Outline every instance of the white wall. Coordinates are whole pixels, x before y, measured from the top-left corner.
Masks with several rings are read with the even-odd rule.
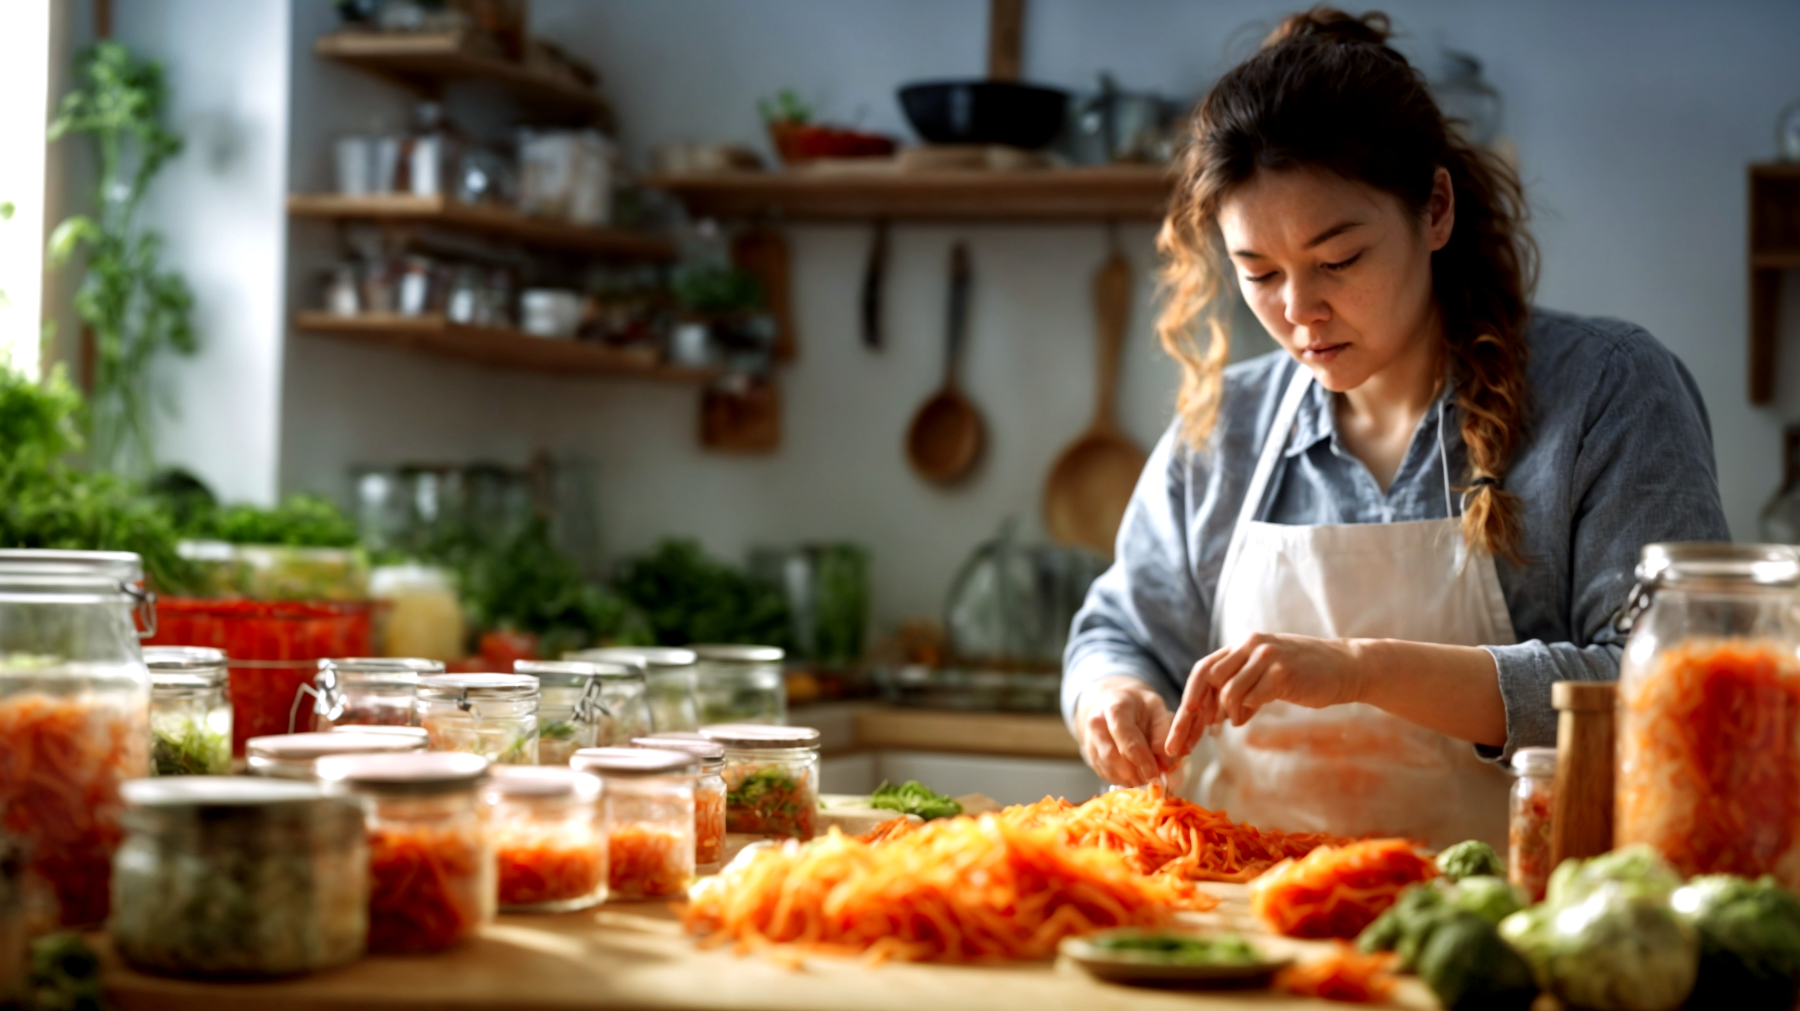
[[[664,534],[692,534],[729,557],[756,543],[849,537],[874,547],[878,619],[936,612],[958,562],[1008,514],[1035,516],[1042,478],[1058,449],[1084,425],[1090,409],[1093,335],[1088,282],[1105,249],[1100,226],[898,226],[889,265],[889,348],[874,356],[858,344],[856,306],[869,229],[858,225],[814,225],[791,230],[802,358],[784,375],[786,442],[772,458],[729,458],[699,451],[692,392],[621,381],[512,376],[299,334],[290,339],[281,462],[283,487],[342,492],[349,463],[486,456],[517,460],[538,445],[588,454],[601,464],[603,532],[612,553],[636,552]],[[1769,158],[1776,111],[1800,93],[1800,5],[1771,1],[1707,6],[1657,2],[1449,4],[1418,1],[1388,5],[1415,50],[1446,44],[1478,53],[1507,100],[1507,123],[1535,203],[1544,258],[1542,304],[1642,322],[1690,364],[1712,411],[1727,513],[1739,538],[1754,537],[1756,511],[1778,477],[1779,425],[1800,401],[1800,302],[1787,314],[1788,392],[1775,410],[1746,404],[1745,162]],[[663,140],[760,140],[753,100],[791,85],[833,117],[907,135],[891,90],[908,79],[982,72],[987,4],[981,0],[790,0],[745,4],[716,0],[536,0],[536,30],[599,62],[634,155]],[[1034,79],[1082,87],[1108,67],[1127,85],[1195,95],[1295,3],[1192,4],[1181,0],[1035,0],[1026,29],[1026,73]],[[988,417],[991,455],[967,487],[947,492],[921,485],[905,468],[900,443],[909,414],[936,386],[941,366],[947,248],[959,236],[971,242],[977,279],[966,387]],[[295,175],[323,187],[322,124],[398,98],[393,90],[305,56],[309,38],[330,24],[324,0],[295,0]],[[1151,228],[1123,232],[1139,285],[1121,391],[1126,428],[1147,445],[1168,419],[1175,376],[1150,337]],[[307,256],[321,256],[329,235],[307,241]],[[295,298],[312,297],[295,274]],[[322,98],[308,89],[330,78]]]

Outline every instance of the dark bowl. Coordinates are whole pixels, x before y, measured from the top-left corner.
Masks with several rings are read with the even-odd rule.
[[[1068,93],[1055,89],[1008,82],[979,80],[916,83],[900,88],[899,99],[913,127],[926,142],[941,144],[1002,144],[1030,149],[1043,147],[1056,138],[1062,128],[1069,99]]]

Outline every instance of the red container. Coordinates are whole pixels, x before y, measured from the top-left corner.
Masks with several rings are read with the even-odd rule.
[[[319,658],[370,655],[373,604],[369,602],[327,603],[166,598],[157,601],[157,635],[145,644],[213,647],[223,650],[229,658],[229,681],[233,710],[233,755],[241,757],[248,738],[310,729],[310,719],[291,727],[294,712],[309,710],[311,700],[301,697],[301,686],[311,684]]]

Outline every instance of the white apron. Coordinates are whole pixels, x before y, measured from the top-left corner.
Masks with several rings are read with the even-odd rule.
[[[1215,647],[1238,644],[1254,632],[1297,634],[1325,638],[1387,638],[1450,645],[1507,645],[1517,641],[1491,556],[1466,549],[1454,507],[1445,520],[1295,527],[1255,519],[1313,375],[1302,367],[1286,392],[1250,483],[1215,593],[1212,627]],[[1360,703],[1315,710],[1272,702],[1241,727],[1222,726],[1214,757],[1201,780],[1198,801],[1261,828],[1414,838],[1439,848],[1471,837],[1505,850],[1509,779],[1502,771],[1475,758],[1472,746]],[[1451,496],[1440,406],[1438,439],[1448,505]]]

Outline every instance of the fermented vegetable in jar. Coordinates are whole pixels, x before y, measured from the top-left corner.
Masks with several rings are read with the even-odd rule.
[[[563,654],[566,661],[611,662],[640,667],[645,672],[647,697],[651,715],[651,723],[657,733],[697,731],[701,724],[698,694],[697,658],[693,650],[675,647],[606,647]]]
[[[633,900],[684,896],[695,875],[695,840],[694,776],[699,766],[696,757],[681,751],[627,747],[582,749],[570,760],[573,768],[598,775],[603,783],[608,830],[609,894],[610,900]]]
[[[478,754],[497,764],[534,765],[539,761],[539,680],[531,675],[495,673],[437,674],[420,678],[415,705],[416,722],[428,732],[431,750]]]
[[[377,658],[331,658],[319,660],[311,691],[314,702],[311,730],[328,731],[340,724],[409,726],[413,723],[415,700],[419,677],[445,673],[443,663],[435,660],[399,657]]]
[[[813,728],[744,724],[725,724],[705,727],[700,732],[726,750],[723,777],[727,791],[726,814],[728,832],[810,840],[815,835],[818,801],[819,732]]]
[[[1788,889],[1800,888],[1800,553],[1786,545],[1655,544],[1644,547],[1638,571],[1640,611],[1633,617],[1620,671],[1615,837],[1617,845],[1647,844],[1684,875],[1729,873],[1750,877],[1772,873]]]
[[[146,972],[199,977],[288,976],[346,963],[363,953],[368,921],[368,864],[360,808],[352,801],[327,795],[318,785],[228,777],[167,777],[129,782],[123,787],[127,836],[115,862],[115,907],[108,925],[114,949],[133,966]]]
[[[150,716],[151,746],[151,774],[162,776],[185,775],[228,775],[231,771],[232,710],[228,694],[227,658],[222,651],[210,648],[153,646],[142,649],[152,684]]]
[[[697,865],[703,870],[716,869],[723,861],[726,842],[726,790],[722,774],[724,763],[724,749],[697,733],[674,732],[632,739],[631,744],[636,747],[657,748],[687,752],[700,761],[694,780],[695,826],[695,857]]]
[[[704,724],[743,723],[783,724],[786,719],[786,698],[783,667],[785,652],[780,647],[730,644],[698,644],[692,647],[698,659],[697,673],[700,703],[700,717]]]
[[[1524,748],[1515,752],[1512,762],[1517,779],[1512,787],[1510,805],[1508,878],[1514,884],[1526,890],[1532,902],[1542,901],[1552,866],[1551,844],[1556,753],[1555,748]]]
[[[246,744],[247,768],[253,774],[267,777],[310,781],[316,779],[318,762],[326,758],[349,755],[414,753],[426,751],[426,741],[407,735],[323,732],[252,737]]]
[[[514,661],[514,673],[537,677],[541,687],[538,714],[539,764],[566,766],[576,750],[588,747],[623,746],[630,738],[651,732],[651,716],[646,697],[646,682],[642,670],[634,665],[597,661],[519,661]]]
[[[495,766],[487,787],[488,800],[495,806],[494,841],[498,864],[498,903],[501,910],[512,912],[561,912],[587,908],[606,900],[608,883],[608,848],[600,779],[574,768]]]
[[[148,774],[150,686],[132,613],[147,603],[138,556],[126,553],[5,550],[0,551],[0,827],[21,839],[31,854],[31,870],[48,885],[58,904],[58,921],[65,926],[98,925],[108,914],[113,855],[123,838],[121,784]]]

